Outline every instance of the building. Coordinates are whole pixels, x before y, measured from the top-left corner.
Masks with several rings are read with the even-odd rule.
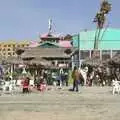
[[[98,43],[98,49],[97,51],[98,55],[97,55],[100,59],[104,59],[111,58],[118,52],[120,51],[120,29],[106,28],[108,29],[102,29],[101,32]],[[83,60],[88,57],[92,58],[92,54],[94,49],[95,36],[96,30],[84,30],[79,33],[80,34],[73,35],[72,42],[74,48],[76,48],[76,51],[74,51],[72,59],[75,62],[73,63],[78,65],[79,59],[82,61]],[[79,48],[80,52],[78,50]]]
[[[66,49],[71,49],[71,46],[70,41],[61,41],[60,38],[52,35],[49,35],[52,37],[50,37],[46,34],[47,35],[43,37],[42,35],[41,40],[43,41],[38,44],[35,43],[36,46],[34,47],[33,48],[34,44],[29,46],[32,46],[24,50],[26,51],[20,56],[23,58],[31,58],[31,57],[36,59],[40,59],[41,58],[47,60],[49,62],[51,62],[51,66],[58,67],[62,66],[67,67],[68,67],[68,65],[70,61],[70,55],[66,54]]]
[[[14,41],[8,41],[4,42],[0,42],[0,56],[3,56],[1,57],[6,58],[10,56],[16,56],[16,53],[15,52],[17,48],[24,48],[29,46],[29,42],[27,41],[22,41],[18,42]]]
[[[47,33],[40,35],[40,41],[38,42],[31,42],[30,46],[27,50],[26,48],[25,51],[21,56],[23,58],[31,58],[31,57],[36,59],[40,59],[41,58],[46,60],[50,62],[51,62],[51,66],[58,67],[62,66],[67,67],[68,67],[68,65],[70,61],[70,57],[71,57],[69,53],[68,55],[69,50],[68,50],[66,54],[66,49],[70,49],[71,49],[72,45],[71,46],[71,41],[69,40],[71,37],[72,36],[68,35],[65,37],[66,39],[64,40],[64,37],[59,35],[60,34],[56,34],[52,32],[52,20],[49,20],[49,24],[48,28],[49,28]]]
[[[17,47],[21,49],[16,50],[21,53],[20,54],[19,56],[22,56],[19,58],[22,58],[23,62],[27,63],[25,64],[33,63],[39,66],[40,64],[41,66],[41,60],[43,60],[49,63],[51,63],[51,66],[55,68],[63,67],[68,68],[71,57],[70,55],[72,46],[71,43],[71,35],[66,35],[65,38],[59,34],[54,34],[56,33],[52,32],[52,24],[50,19],[49,24],[49,29],[47,33],[43,34],[40,35],[39,41],[30,41],[29,47],[24,49],[20,48],[22,47]],[[11,60],[10,60],[11,62],[13,61]],[[21,52],[22,50],[22,54]],[[18,62],[19,64],[19,61]]]

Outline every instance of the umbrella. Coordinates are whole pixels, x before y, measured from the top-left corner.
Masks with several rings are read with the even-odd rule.
[[[83,60],[83,64],[87,64],[93,66],[101,66],[108,65],[108,63],[110,60],[111,59],[103,60],[102,60],[98,58],[87,58],[87,60],[86,58],[84,62]]]
[[[97,66],[101,64],[102,62],[100,59],[96,58],[87,58],[87,60],[86,58],[84,62],[83,60],[83,64],[87,64],[93,66]]]
[[[29,62],[32,64],[35,64],[45,66],[50,66],[51,64],[51,62],[47,60],[40,58],[35,58]]]
[[[22,73],[23,74],[27,74],[27,73],[24,67]]]
[[[14,64],[18,64],[23,63],[23,60],[21,58],[15,57],[8,57],[6,61],[7,63]]]

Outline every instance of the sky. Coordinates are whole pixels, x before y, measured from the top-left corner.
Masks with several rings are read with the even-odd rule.
[[[48,32],[48,20],[50,17],[53,21],[53,31],[60,34],[73,34],[77,33],[81,30],[86,29],[95,29],[96,25],[92,22],[94,17],[100,6],[100,0],[0,0],[0,41],[15,40],[19,41],[22,40],[37,40],[39,35]],[[109,0],[112,4],[112,10],[108,16],[109,27],[118,28],[120,28],[120,17],[119,12],[120,0]]]

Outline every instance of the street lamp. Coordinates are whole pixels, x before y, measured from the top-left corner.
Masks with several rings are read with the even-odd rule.
[[[79,62],[78,67],[81,67],[81,57],[80,44],[80,33],[78,33],[78,64]]]

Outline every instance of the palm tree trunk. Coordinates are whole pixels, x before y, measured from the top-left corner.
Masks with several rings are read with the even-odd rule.
[[[97,50],[98,50],[99,46],[99,43],[100,39],[99,41],[101,30],[101,28],[97,28],[97,30],[95,36],[94,49]]]

